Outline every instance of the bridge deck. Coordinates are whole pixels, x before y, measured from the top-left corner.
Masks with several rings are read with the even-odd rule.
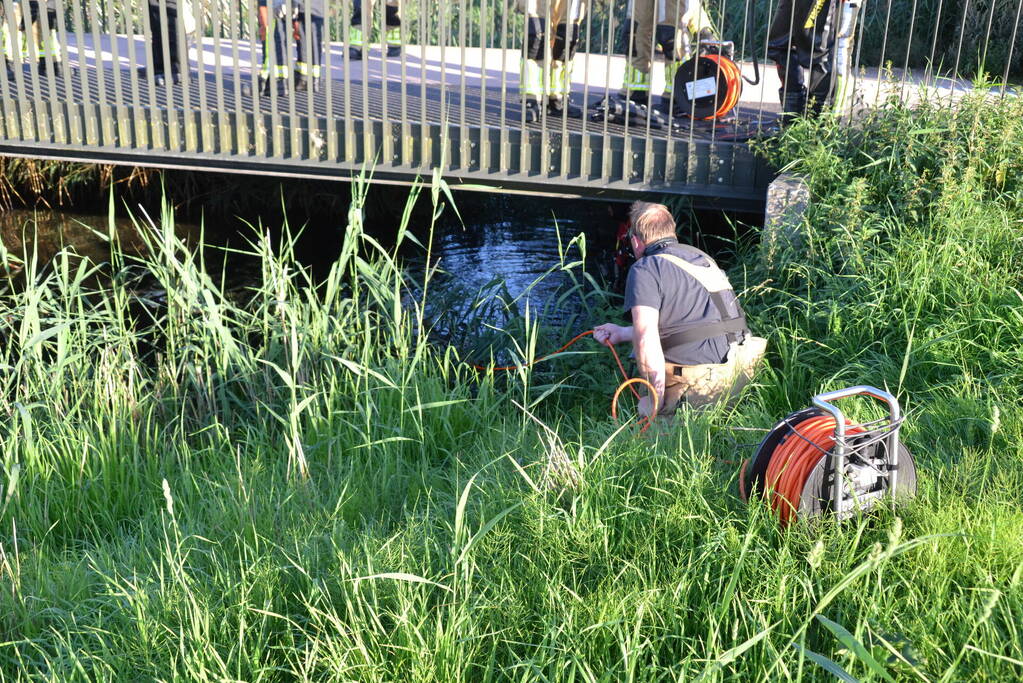
[[[173,166],[197,166],[321,176],[373,166],[376,178],[405,182],[438,166],[450,181],[560,194],[630,193],[642,190],[759,200],[769,175],[764,163],[752,155],[743,142],[776,117],[776,105],[762,103],[762,87],[748,89],[733,118],[726,122],[685,122],[663,130],[547,115],[540,123],[525,123],[518,95],[518,50],[407,46],[401,58],[385,58],[377,47],[367,50],[366,60],[349,61],[344,45],[329,44],[330,76],[320,93],[260,96],[255,90],[257,65],[250,42],[207,39],[189,49],[189,68],[180,85],[154,86],[149,80],[133,78],[135,68],[145,65],[146,46],[141,36],[87,36],[80,48],[70,34],[66,60],[51,77],[25,65],[11,82],[0,74],[4,110],[3,151],[19,152],[18,140],[29,143],[36,154]],[[578,56],[572,82],[572,102],[587,107],[616,90],[605,85],[621,82],[624,58],[583,54]]]
[[[402,26],[408,40],[427,43],[450,41],[491,46],[486,48],[411,44],[396,58],[385,58],[376,45],[364,60],[350,61],[345,44],[327,45],[328,77],[322,92],[260,95],[256,83],[260,47],[249,37],[257,32],[254,2],[190,3],[198,35],[217,35],[181,43],[188,55],[182,83],[157,86],[137,73],[159,41],[154,42],[150,14],[55,0],[58,12],[38,14],[40,37],[53,28],[63,61],[47,76],[35,64],[41,41],[7,41],[20,66],[11,78],[0,68],[0,154],[66,158],[90,161],[340,178],[371,169],[375,180],[406,182],[438,172],[451,184],[570,195],[633,195],[637,193],[672,193],[761,203],[770,172],[746,142],[753,136],[776,131],[778,78],[774,68],[762,68],[759,84],[745,87],[731,118],[713,122],[679,119],[676,125],[653,130],[643,121],[622,125],[545,115],[540,122],[527,123],[518,97],[520,49],[526,18],[506,3],[451,3],[409,2]],[[617,90],[623,80],[627,60],[611,53],[613,44],[623,49],[622,16],[593,7],[570,80],[573,104],[586,108]],[[971,85],[910,70],[909,41],[901,69],[862,68],[849,44],[835,52],[867,107],[894,96],[909,102],[926,89],[928,97],[957,97]],[[747,50],[763,53],[735,17],[752,17],[750,0],[735,0],[730,12],[721,7],[721,35],[734,37]],[[349,5],[327,0],[328,35],[351,35]],[[9,35],[18,34],[17,3],[1,3]],[[662,92],[662,66],[654,68],[652,92]],[[281,16],[292,16],[295,3],[285,0]],[[887,38],[877,62],[887,64]],[[752,76],[753,64],[740,63],[744,75]],[[182,30],[189,22],[174,15]]]

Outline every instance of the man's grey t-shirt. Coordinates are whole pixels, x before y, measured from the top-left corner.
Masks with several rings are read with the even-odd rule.
[[[717,323],[722,319],[708,292],[694,277],[666,259],[654,258],[657,253],[671,254],[699,266],[711,265],[704,256],[671,239],[658,241],[648,245],[642,258],[632,265],[628,273],[625,291],[625,310],[628,315],[634,306],[648,306],[659,311],[659,335],[662,339],[696,323]],[[728,352],[728,343],[724,334],[700,342],[663,349],[667,362],[683,365],[691,365],[723,362]]]

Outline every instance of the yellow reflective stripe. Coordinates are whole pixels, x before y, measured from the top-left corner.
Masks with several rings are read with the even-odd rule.
[[[0,42],[2,42],[2,48],[3,54],[6,59],[12,60],[14,59],[12,42],[10,39],[9,29],[5,20],[3,20],[3,24],[0,28]]]
[[[809,14],[803,28],[806,30],[813,29],[817,18],[826,0],[818,0]]]
[[[569,93],[571,81],[570,79],[572,67],[571,62],[566,63],[562,63],[552,66],[550,82],[547,89],[547,94],[555,94],[564,95]]]
[[[61,62],[61,54],[58,37],[56,29],[51,29],[48,40],[43,40],[39,50],[39,58],[50,56],[53,62]]]
[[[274,30],[274,17],[271,15],[268,20],[263,45],[263,59],[260,68],[260,75],[264,78],[268,78],[270,71],[270,58],[273,54],[271,41]]]
[[[349,45],[360,47],[364,45],[364,33],[361,28],[353,26],[350,28],[349,41]]]
[[[650,90],[650,75],[632,66],[628,66],[626,70],[624,86],[628,89],[633,90]]]
[[[520,92],[525,95],[530,95],[538,98],[544,94],[544,87],[543,70],[540,64],[534,60],[524,59],[521,61]]]
[[[679,61],[669,61],[665,67],[665,84],[664,93],[669,94],[673,92],[673,86],[676,75],[682,63]]]
[[[386,41],[388,45],[395,46],[401,46],[401,31],[400,27],[395,27],[386,30]]]

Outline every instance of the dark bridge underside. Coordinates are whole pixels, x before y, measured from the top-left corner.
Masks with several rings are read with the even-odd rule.
[[[736,206],[762,204],[770,170],[750,152],[745,140],[754,134],[765,112],[740,105],[734,121],[714,126],[701,122],[661,131],[553,116],[540,123],[524,124],[520,105],[512,98],[504,106],[500,89],[466,85],[441,87],[438,83],[358,82],[328,81],[323,92],[265,97],[252,92],[255,79],[248,73],[225,70],[219,82],[212,73],[190,73],[181,85],[157,86],[108,65],[61,69],[55,76],[37,75],[26,66],[20,75],[26,96],[15,99],[17,78],[0,89],[3,105],[1,154],[72,159],[83,161],[343,179],[371,167],[374,180],[409,183],[439,168],[449,184],[573,196],[632,197],[644,193],[667,193],[714,199]],[[602,92],[590,94],[589,105],[598,100]]]

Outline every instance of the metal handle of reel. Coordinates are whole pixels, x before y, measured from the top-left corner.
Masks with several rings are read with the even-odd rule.
[[[812,398],[813,405],[833,416],[835,420],[835,446],[831,454],[834,464],[835,480],[833,488],[833,506],[836,513],[843,513],[843,488],[840,484],[839,477],[844,470],[847,446],[845,441],[846,421],[844,414],[833,402],[845,398],[862,395],[868,395],[888,404],[890,421],[893,427],[887,438],[887,446],[890,463],[888,470],[889,491],[894,494],[898,470],[898,435],[901,410],[898,401],[894,395],[872,386],[862,385],[819,394]]]
[[[730,59],[733,57],[735,49],[734,41],[714,40],[700,40],[699,47],[701,51],[710,49],[717,53],[725,56]]]

